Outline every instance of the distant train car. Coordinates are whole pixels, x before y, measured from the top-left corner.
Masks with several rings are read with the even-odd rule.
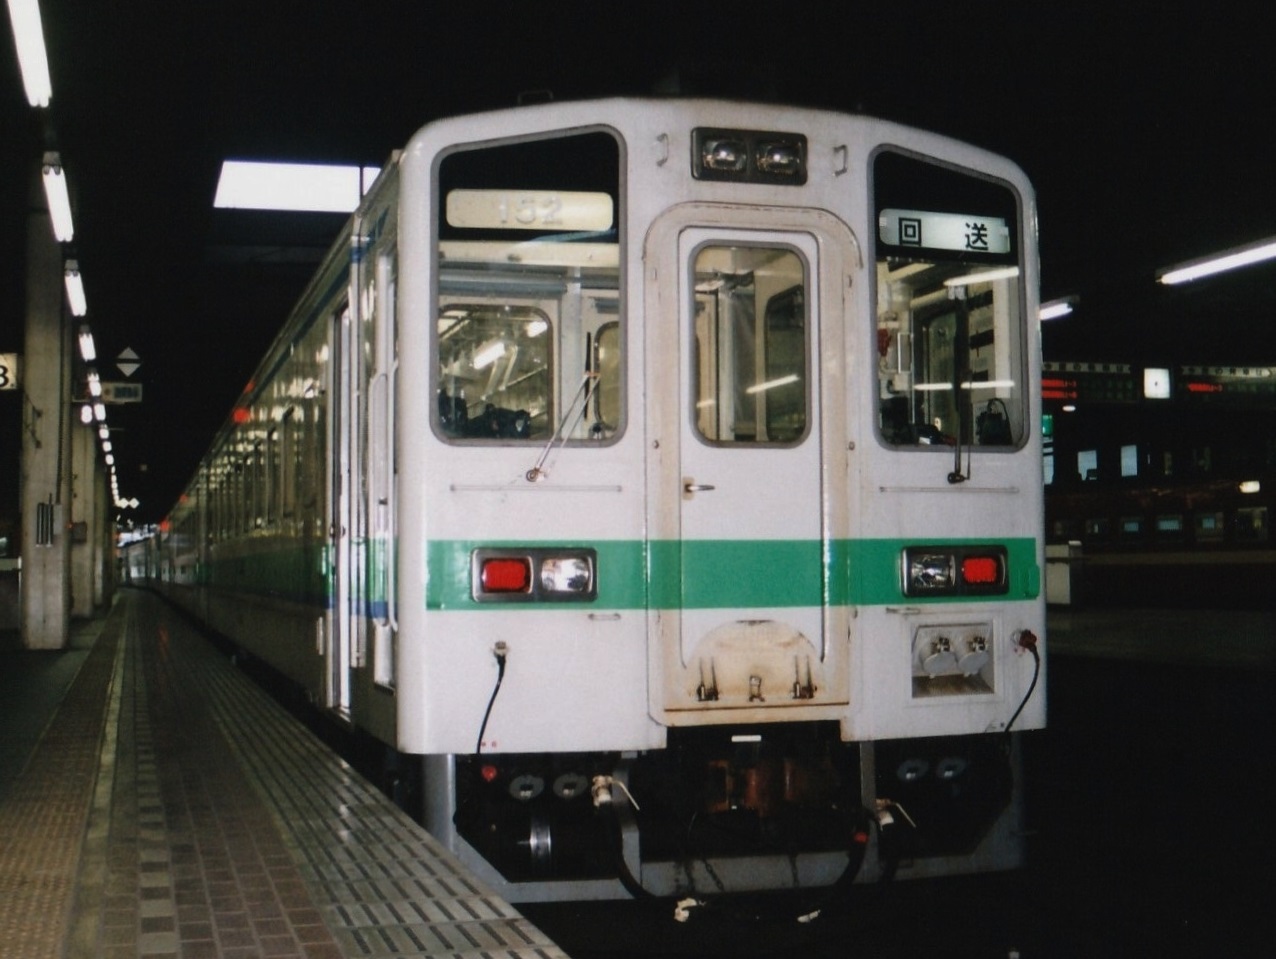
[[[166,522],[156,570],[168,595],[302,685],[333,715],[421,762],[426,826],[512,901],[768,889],[1012,867],[1022,854],[1009,732],[1044,726],[1044,611],[1036,217],[1031,185],[1010,161],[959,142],[863,116],[730,102],[614,100],[539,106],[433,122],[390,161],[338,239]]]
[[[1083,483],[1047,492],[1047,536],[1052,543],[1073,545],[1067,567],[1072,605],[1108,605],[1248,609],[1276,609],[1276,594],[1262,586],[1276,569],[1276,546],[1272,541],[1271,523],[1276,497],[1276,475],[1269,470],[1254,474],[1248,481],[1229,478],[1166,479],[1159,482]]]

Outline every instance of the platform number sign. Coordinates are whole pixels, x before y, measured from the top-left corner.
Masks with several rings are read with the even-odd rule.
[[[15,353],[0,353],[0,390],[15,390],[19,388],[19,355]]]

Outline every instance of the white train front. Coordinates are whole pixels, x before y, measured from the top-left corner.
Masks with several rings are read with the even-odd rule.
[[[1014,866],[1022,855],[1013,730],[1044,726],[1042,492],[1035,210],[1030,184],[1012,162],[952,140],[857,115],[726,102],[619,100],[531,107],[430,123],[388,164],[328,256],[156,540],[136,547],[128,562],[217,629],[305,687],[319,705],[421,763],[424,823],[511,900],[780,888]]]

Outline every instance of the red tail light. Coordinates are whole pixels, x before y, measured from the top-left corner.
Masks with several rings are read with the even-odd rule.
[[[996,558],[989,556],[967,556],[962,561],[961,571],[963,580],[967,583],[973,585],[990,585],[998,583],[1001,577],[1000,564]]]
[[[531,586],[531,566],[528,560],[521,558],[491,558],[482,562],[480,573],[481,590],[488,593],[527,593]]]

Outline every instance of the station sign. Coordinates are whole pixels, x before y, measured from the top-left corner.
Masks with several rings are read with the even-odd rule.
[[[110,404],[140,403],[143,398],[143,389],[141,384],[124,382],[101,382],[102,392],[102,402]]]
[[[20,355],[16,353],[0,353],[0,390],[16,390],[20,388]]]
[[[1193,404],[1240,406],[1263,408],[1276,407],[1276,367],[1256,366],[1183,366],[1176,369],[1176,382],[1179,399]]]
[[[1143,398],[1142,382],[1135,375],[1131,365],[1121,363],[1047,362],[1043,364],[1042,383],[1042,399],[1073,403],[1134,403]]]

